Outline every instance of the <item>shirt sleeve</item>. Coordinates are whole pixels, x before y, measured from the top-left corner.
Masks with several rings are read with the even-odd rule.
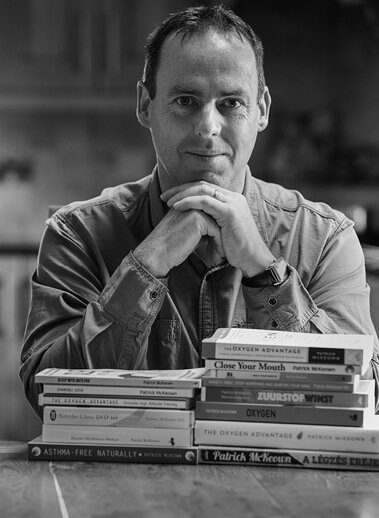
[[[376,380],[377,402],[378,400],[379,372],[378,339],[370,314],[370,289],[366,282],[365,263],[362,249],[354,229],[350,226],[336,232],[326,245],[313,276],[306,287],[303,283],[301,277],[294,267],[288,265],[289,275],[285,282],[278,286],[267,286],[262,288],[242,287],[247,309],[247,319],[259,328],[274,329],[315,333],[341,333],[370,334],[374,336],[374,353],[371,363],[371,368],[365,377],[372,377]]]
[[[24,384],[26,396],[39,415],[38,395],[43,387],[34,383],[34,374],[47,367],[68,368],[105,368],[140,369],[145,367],[149,333],[167,292],[166,279],[157,279],[139,264],[130,251],[110,278],[106,279],[86,247],[71,230],[54,225],[54,229],[48,226],[41,242],[37,268],[32,278],[32,298],[21,356],[20,376]]]

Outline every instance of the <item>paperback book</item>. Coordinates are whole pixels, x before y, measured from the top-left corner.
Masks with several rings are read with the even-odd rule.
[[[374,415],[375,402],[374,393],[374,380],[367,380],[365,381],[359,381],[356,392],[350,393],[327,391],[295,391],[275,390],[244,387],[204,386],[201,390],[201,401],[207,401],[234,403],[238,403],[277,404],[299,406],[310,406],[343,407],[370,408]]]
[[[107,369],[66,369],[48,368],[36,374],[35,379],[36,383],[50,384],[99,385],[138,387],[158,387],[199,388],[201,385],[201,378],[205,374],[207,369],[203,368],[199,368],[175,370],[129,370]]]
[[[172,447],[176,446],[185,447],[189,447],[193,446],[193,429],[153,428],[87,426],[56,425],[46,424],[42,424],[42,440],[45,442],[58,442],[84,444],[110,444],[134,446],[159,446]]]
[[[253,448],[210,447],[201,446],[198,450],[198,464],[225,464],[251,466],[282,467],[309,468],[341,470],[375,471],[379,471],[379,454],[347,453],[332,451],[321,452],[317,450],[304,450]]]
[[[216,372],[216,376],[208,376],[204,377],[202,383],[203,387],[213,386],[232,387],[243,387],[278,390],[301,391],[318,391],[341,392],[353,392],[357,390],[358,384],[360,379],[358,375],[350,376],[348,375],[344,376],[348,381],[337,380],[333,381],[333,379],[329,380],[327,376],[312,375],[296,374],[278,374],[276,378],[259,379],[251,376],[242,377],[224,376],[219,377]],[[339,375],[330,375],[331,379]],[[349,378],[352,378],[351,382]]]
[[[196,420],[194,431],[194,444],[202,446],[224,446],[256,448],[308,450],[317,451],[334,451],[348,453],[358,453],[379,454],[379,416],[374,416],[365,427],[348,427],[320,425],[284,424],[256,422]]]
[[[345,334],[320,334],[254,329],[232,328],[220,328],[210,337],[202,340],[202,358],[209,359],[244,360],[265,361],[284,361],[317,364],[361,365],[364,373],[367,369],[373,352],[373,335]]]
[[[63,406],[45,406],[43,409],[43,423],[51,425],[93,426],[118,427],[155,428],[193,428],[194,424],[194,410],[176,410],[138,409],[110,408],[84,407]]]
[[[155,447],[131,446],[121,445],[115,446],[94,444],[66,443],[59,442],[49,443],[43,442],[41,435],[28,443],[28,456],[29,460],[46,461],[87,461],[106,462],[164,464],[186,464],[190,465],[197,464],[197,448],[193,447]]]
[[[194,408],[196,399],[192,398],[163,399],[159,398],[131,398],[111,396],[98,397],[89,395],[85,396],[73,395],[74,396],[55,395],[40,393],[38,402],[40,406],[50,405],[77,406],[113,407],[129,408],[146,408],[169,409],[185,410]]]
[[[207,359],[205,362],[205,368],[214,371],[220,371],[233,372],[237,375],[246,374],[257,377],[266,378],[264,377],[280,374],[307,374],[329,375],[334,374],[338,375],[355,374],[362,374],[362,365],[326,364],[310,364],[297,362],[271,361],[235,360]],[[203,375],[212,375],[206,373]]]
[[[337,426],[342,427],[346,426],[361,427],[365,425],[373,416],[373,410],[370,408],[347,408],[335,407],[301,406],[252,404],[238,403],[224,403],[209,401],[197,401],[195,411],[196,420],[244,421],[253,422],[280,423],[294,423]]]
[[[178,388],[172,387],[168,388],[154,387],[139,387],[117,386],[78,385],[70,384],[66,384],[62,385],[58,384],[43,384],[44,393],[49,394],[79,395],[124,396],[147,398],[159,397],[160,398],[193,398],[199,391],[199,389],[189,388]]]

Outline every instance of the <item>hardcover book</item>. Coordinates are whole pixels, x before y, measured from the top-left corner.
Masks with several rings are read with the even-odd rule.
[[[319,364],[361,365],[364,373],[367,369],[372,356],[374,340],[372,335],[340,334],[322,334],[264,330],[258,329],[228,328],[220,328],[210,337],[202,340],[202,357],[208,359],[244,360],[265,361],[282,361]]]

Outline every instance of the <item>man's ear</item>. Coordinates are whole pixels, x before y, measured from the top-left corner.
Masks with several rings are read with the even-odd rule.
[[[138,81],[137,86],[137,100],[136,115],[138,120],[143,127],[150,129],[151,102],[150,96],[148,91],[146,87],[142,81]]]
[[[269,90],[267,86],[266,86],[262,95],[258,103],[259,111],[260,111],[258,123],[258,131],[260,132],[264,130],[267,126],[269,121],[269,115],[271,103],[271,98]]]

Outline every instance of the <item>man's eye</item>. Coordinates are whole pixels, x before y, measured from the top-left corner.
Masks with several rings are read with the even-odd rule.
[[[191,106],[194,102],[194,100],[189,96],[181,96],[176,99],[176,103],[180,105],[181,106]]]
[[[242,106],[242,103],[237,99],[231,98],[227,98],[229,99],[225,99],[222,101],[222,105],[226,108],[238,108]]]

